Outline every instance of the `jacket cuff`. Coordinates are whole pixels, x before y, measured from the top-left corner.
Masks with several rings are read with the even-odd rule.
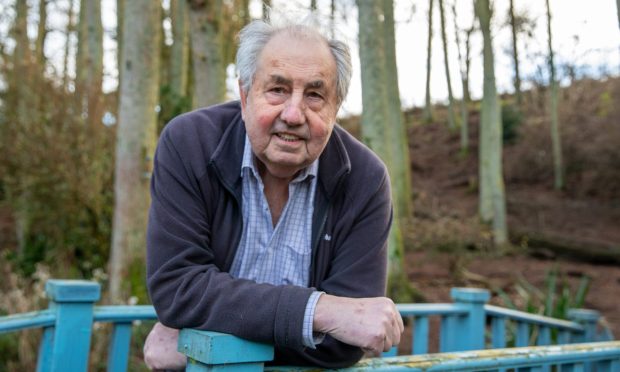
[[[274,336],[275,346],[289,348],[299,350],[303,350],[304,346],[303,341],[302,332],[299,331],[303,329],[305,310],[306,306],[310,297],[315,289],[295,286],[284,286],[279,298],[275,315]]]

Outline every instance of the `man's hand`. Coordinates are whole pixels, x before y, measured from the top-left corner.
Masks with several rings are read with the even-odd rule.
[[[393,346],[398,344],[404,328],[402,319],[392,300],[384,297],[370,298],[353,298],[341,297],[324,294],[320,297],[316,307],[313,325],[313,330],[319,332],[326,333],[338,340],[347,344],[360,347],[365,350],[377,354],[383,351],[387,351]]]

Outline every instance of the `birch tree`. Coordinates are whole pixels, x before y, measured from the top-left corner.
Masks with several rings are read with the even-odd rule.
[[[26,0],[16,0],[15,5],[15,12],[16,16],[12,30],[12,34],[16,44],[12,57],[13,67],[12,74],[8,76],[8,81],[10,89],[15,93],[17,99],[16,110],[16,122],[12,125],[25,125],[28,121],[29,106],[32,101],[32,93],[29,88],[29,84],[24,83],[21,79],[29,79],[32,60],[32,52],[30,46],[30,41],[27,34],[27,22],[29,10]],[[18,243],[19,252],[23,255],[26,249],[26,240],[28,235],[30,220],[29,212],[27,207],[29,204],[29,188],[24,184],[26,180],[19,178],[17,182],[16,188],[24,191],[18,194],[18,204],[22,208],[17,208],[16,215],[16,232]]]
[[[170,78],[170,86],[173,96],[177,98],[185,97],[187,93],[188,79],[189,55],[189,17],[187,4],[187,0],[171,0],[170,6],[171,14],[173,41],[171,53],[170,70],[169,74]]]
[[[226,74],[222,48],[222,43],[219,31],[221,21],[219,17],[222,10],[222,0],[190,0],[189,6],[193,76],[194,76],[192,106],[196,108],[220,103],[225,98],[226,88]]]
[[[161,7],[159,2],[150,0],[132,0],[125,2],[124,6],[122,80],[120,84],[119,107],[119,118],[117,132],[115,181],[115,196],[112,247],[110,262],[110,295],[112,302],[119,302],[131,295],[146,295],[136,291],[136,287],[141,285],[144,279],[145,237],[148,207],[150,202],[149,193],[149,182],[156,137],[156,107],[158,100],[159,73],[160,67]]]
[[[63,70],[62,74],[63,78],[63,86],[67,91],[69,88],[69,62],[71,39],[72,35],[75,30],[75,20],[74,1],[70,0],[68,4],[67,13],[66,41],[64,47],[63,66]]]
[[[402,113],[398,81],[398,74],[396,60],[396,45],[394,23],[393,0],[381,0],[383,7],[383,31],[385,54],[385,68],[387,101],[389,105],[387,125],[392,128],[389,132],[391,136],[389,149],[392,153],[394,175],[391,181],[395,196],[395,201],[399,206],[399,218],[404,222],[412,215],[411,189],[411,181],[410,162],[407,131]]]
[[[507,241],[507,234],[505,204],[504,184],[502,170],[502,130],[500,104],[497,94],[495,79],[493,46],[490,26],[491,12],[489,0],[475,0],[475,9],[483,36],[483,60],[484,70],[483,97],[480,120],[479,187],[479,212],[482,222],[492,225],[493,240],[496,245],[504,245]]]
[[[461,51],[460,31],[457,20],[456,3],[454,2],[451,7],[454,23],[456,47],[458,55],[459,68],[461,79],[462,88],[461,111],[460,140],[461,152],[464,154],[468,152],[469,146],[469,111],[468,107],[470,99],[468,82],[470,58],[469,56],[470,40],[471,31],[473,27],[466,31],[465,50],[465,56]]]
[[[125,0],[116,0],[117,12],[117,28],[116,32],[117,50],[117,58],[118,78],[118,82],[122,81],[122,66],[121,66],[123,59],[122,52],[123,54],[123,39],[124,31],[123,33],[124,15],[124,6]],[[119,90],[120,88],[120,82],[119,84]]]
[[[398,174],[395,168],[394,154],[390,147],[401,148],[392,142],[396,135],[402,133],[401,129],[394,126],[390,121],[389,111],[393,109],[389,101],[389,94],[386,82],[392,81],[386,75],[387,65],[385,39],[386,18],[384,5],[392,6],[391,0],[387,4],[377,1],[370,1],[358,0],[359,32],[359,48],[362,78],[362,101],[363,105],[362,124],[362,133],[364,141],[382,158],[388,167],[393,181]],[[404,268],[404,248],[402,234],[402,222],[399,203],[394,203],[394,209],[395,218],[390,233],[388,244],[389,267],[388,292],[396,301],[410,301],[412,293]],[[399,200],[396,194],[393,200]]]
[[[46,61],[44,51],[45,40],[48,32],[47,25],[47,0],[39,0],[39,21],[37,33],[37,38],[35,43],[35,47],[36,61],[38,66],[43,73],[45,69]]]
[[[547,20],[548,42],[549,53],[548,60],[550,79],[549,85],[550,87],[550,109],[551,125],[550,130],[551,134],[554,169],[554,187],[558,190],[564,188],[564,175],[562,155],[562,149],[560,131],[560,126],[558,118],[558,84],[556,80],[556,74],[554,62],[554,53],[552,43],[552,33],[551,28],[552,17],[550,7],[549,0],[546,0]]]
[[[514,71],[514,82],[515,94],[517,98],[517,103],[520,108],[523,102],[521,88],[521,81],[519,65],[519,58],[517,42],[518,29],[517,25],[517,21],[515,15],[514,4],[514,0],[509,0],[509,20],[512,36],[512,52]]]
[[[449,58],[447,44],[448,42],[447,37],[445,17],[444,6],[444,0],[438,0],[440,12],[441,31],[442,37],[442,42],[444,58],[444,63],[446,79],[448,94],[448,127],[452,130],[456,128],[456,120],[454,110],[454,100],[451,81],[449,66]]]
[[[429,123],[433,121],[430,84],[431,78],[431,70],[432,66],[431,62],[432,52],[433,26],[433,6],[434,0],[429,0],[428,21],[427,55],[426,66],[426,83],[425,106],[423,116],[424,122]]]
[[[77,72],[76,82],[78,95],[82,102],[88,115],[89,121],[98,124],[98,117],[97,117],[101,102],[101,87],[103,76],[103,28],[101,14],[101,0],[92,0],[90,1],[80,1],[80,20],[78,32],[78,55],[76,68]]]

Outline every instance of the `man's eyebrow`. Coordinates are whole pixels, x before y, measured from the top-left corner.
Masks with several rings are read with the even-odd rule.
[[[288,85],[292,84],[292,81],[280,75],[275,74],[271,74],[273,75],[270,75],[270,80],[272,83],[279,84]]]
[[[325,87],[325,82],[322,80],[314,80],[316,81],[312,81],[306,84],[306,88],[315,89],[321,89]]]
[[[292,80],[280,75],[275,74],[271,74],[269,79],[271,83],[277,84],[288,85],[292,85]],[[326,84],[323,80],[316,80],[314,81],[308,82],[305,86],[305,88],[310,89],[320,89],[324,88]]]

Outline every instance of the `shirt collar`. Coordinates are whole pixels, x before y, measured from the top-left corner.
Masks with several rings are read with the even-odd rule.
[[[252,150],[249,138],[246,133],[245,142],[242,160],[241,169],[241,177],[245,176],[244,175],[244,169],[249,169],[257,179],[261,179],[255,164],[255,157]],[[301,182],[309,178],[313,178],[317,176],[319,163],[318,159],[316,159],[307,167],[303,168],[291,182]]]

